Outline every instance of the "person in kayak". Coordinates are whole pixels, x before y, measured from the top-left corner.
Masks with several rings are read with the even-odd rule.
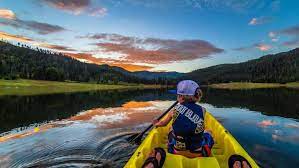
[[[212,146],[214,145],[214,141],[210,132],[205,130],[204,123],[204,118],[206,110],[201,106],[195,103],[200,101],[203,95],[199,85],[195,82],[191,80],[184,80],[179,82],[177,86],[177,99],[179,103],[175,106],[173,110],[168,113],[166,117],[162,120],[158,121],[154,119],[153,124],[157,127],[161,127],[166,126],[172,119],[172,128],[168,136],[168,153],[183,155],[190,158],[199,157],[205,157],[210,156]]]

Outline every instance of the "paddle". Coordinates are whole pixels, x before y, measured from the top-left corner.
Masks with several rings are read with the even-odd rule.
[[[143,132],[139,133],[137,133],[128,138],[128,140],[130,143],[134,143],[133,142],[137,144],[140,144],[141,140],[143,136],[148,130],[152,128],[153,124],[149,125]],[[164,117],[178,102],[177,100],[175,103],[171,105],[168,109],[157,118],[158,121]]]

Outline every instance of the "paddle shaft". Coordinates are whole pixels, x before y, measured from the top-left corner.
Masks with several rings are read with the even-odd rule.
[[[177,101],[171,106],[163,113],[157,118],[158,121],[164,117],[176,104],[177,106],[178,101]],[[152,128],[153,124],[152,124],[148,126],[144,131],[140,133],[137,137],[142,137],[144,133],[145,133],[150,129]],[[135,139],[137,139],[136,137]]]

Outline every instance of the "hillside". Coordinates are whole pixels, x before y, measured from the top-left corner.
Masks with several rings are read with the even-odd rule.
[[[293,50],[276,54],[267,55],[260,58],[240,63],[234,64],[223,64],[201,69],[196,70],[186,74],[185,78],[192,79],[205,84],[212,83],[240,82],[250,82],[273,83],[283,83],[290,82],[299,81],[299,48]]]
[[[6,42],[0,41],[0,78],[11,79],[21,78],[26,79],[61,81],[69,80],[74,81],[86,82],[109,83],[113,83],[115,84],[120,82],[152,84],[157,83],[161,84],[170,83],[167,78],[168,73],[160,74],[159,71],[155,77],[155,72],[147,72],[144,76],[138,72],[130,72],[118,67],[114,67],[107,65],[100,65],[84,63],[63,54],[41,49],[33,49],[29,46],[23,45],[16,46]]]

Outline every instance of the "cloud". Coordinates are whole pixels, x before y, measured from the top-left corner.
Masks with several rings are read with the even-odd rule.
[[[96,17],[101,16],[105,16],[107,13],[107,8],[96,6],[98,7],[94,7],[94,6],[91,2],[91,0],[41,0],[42,3],[53,8],[67,12],[75,15],[79,15],[83,13],[87,13],[90,16],[94,16]]]
[[[265,44],[255,44],[254,46],[257,48],[261,51],[267,51],[271,49],[272,47],[272,46]]]
[[[272,19],[271,17],[254,17],[256,18],[252,18],[248,24],[249,25],[259,25],[263,24],[268,23],[273,20]]]
[[[98,65],[107,64],[111,66],[115,66],[123,68],[129,71],[141,71],[153,69],[155,67],[144,65],[138,65],[133,63],[135,62],[121,61],[115,59],[105,58],[97,58],[90,53],[65,53],[65,55],[66,55],[81,61],[84,62],[98,64]]]
[[[298,38],[288,41],[282,43],[282,45],[289,47],[299,47],[299,38]]]
[[[31,39],[23,36],[10,34],[3,32],[0,31],[0,39],[6,40],[10,40],[22,42],[33,42],[35,41]]]
[[[100,64],[98,65],[107,64],[113,66],[121,67],[127,70],[132,71],[139,71],[150,70],[154,68],[154,67],[146,65],[136,64],[135,62],[131,62],[123,60],[124,61],[119,61],[118,59],[104,58],[98,58],[91,53],[85,52],[87,53],[77,53],[78,51],[70,47],[61,45],[51,44],[44,42],[34,40],[30,38],[18,35],[15,35],[0,31],[0,39],[3,40],[14,41],[19,42],[23,42],[33,46],[36,46],[42,48],[53,50],[64,53],[65,55],[76,59],[83,62],[89,63]]]
[[[58,9],[66,11],[76,15],[81,14],[90,4],[91,3],[90,0],[42,0],[42,2],[43,2],[49,6]]]
[[[283,34],[293,36],[299,36],[299,25],[295,25],[297,26],[293,26],[279,31],[280,34]]]
[[[276,37],[276,33],[274,32],[269,32],[268,36],[271,38],[275,38]]]
[[[62,27],[57,25],[53,25],[51,24],[34,21],[28,20],[14,19],[16,20],[6,20],[0,21],[3,25],[13,27],[19,29],[19,28],[29,30],[37,33],[43,35],[60,32],[62,31],[66,31],[66,29]]]
[[[239,51],[248,51],[253,49],[257,49],[261,51],[267,51],[271,49],[272,47],[272,46],[267,44],[261,43],[257,43],[255,44],[254,44],[250,46],[244,47],[235,48],[232,50]]]
[[[190,60],[194,60],[200,58],[209,57],[210,55],[220,53],[224,51],[224,50],[216,47],[210,43],[206,41],[202,40],[175,40],[169,39],[147,38],[142,38],[126,36],[121,35],[117,34],[94,34],[81,37],[79,38],[87,38],[93,40],[97,40],[97,42],[91,44],[97,46],[101,50],[105,52],[113,52],[120,53],[124,55],[122,59],[131,62],[145,63],[152,64],[170,63],[178,61]]]
[[[13,12],[13,11],[6,9],[0,9],[0,18],[9,19],[15,19],[16,17],[16,16]]]
[[[58,45],[49,44],[45,43],[38,44],[40,45],[38,46],[42,47],[55,50],[67,52],[68,51],[78,51],[76,50],[66,46]]]
[[[60,26],[56,25],[29,20],[24,20],[17,18],[13,11],[6,9],[0,9],[0,18],[3,18],[0,20],[0,24],[6,26],[15,27],[13,28],[20,29],[18,28],[29,30],[37,33],[43,35],[64,31],[66,31],[66,29]]]
[[[277,34],[288,36],[292,38],[291,40],[283,42],[282,45],[289,47],[298,47],[299,45],[299,25],[294,25],[296,26],[292,26],[275,32]]]
[[[100,17],[105,16],[106,15],[108,10],[106,8],[96,7],[98,8],[91,9],[89,13],[89,16]]]
[[[72,52],[76,51],[76,50],[66,46],[51,44],[44,42],[37,41],[30,38],[18,35],[8,34],[10,33],[2,32],[0,30],[0,39],[12,41],[21,42],[27,43],[31,45],[40,47],[49,49],[56,50],[60,52]]]
[[[270,32],[268,33],[269,39],[270,37],[272,42],[276,42],[280,39],[279,38],[276,32]]]

